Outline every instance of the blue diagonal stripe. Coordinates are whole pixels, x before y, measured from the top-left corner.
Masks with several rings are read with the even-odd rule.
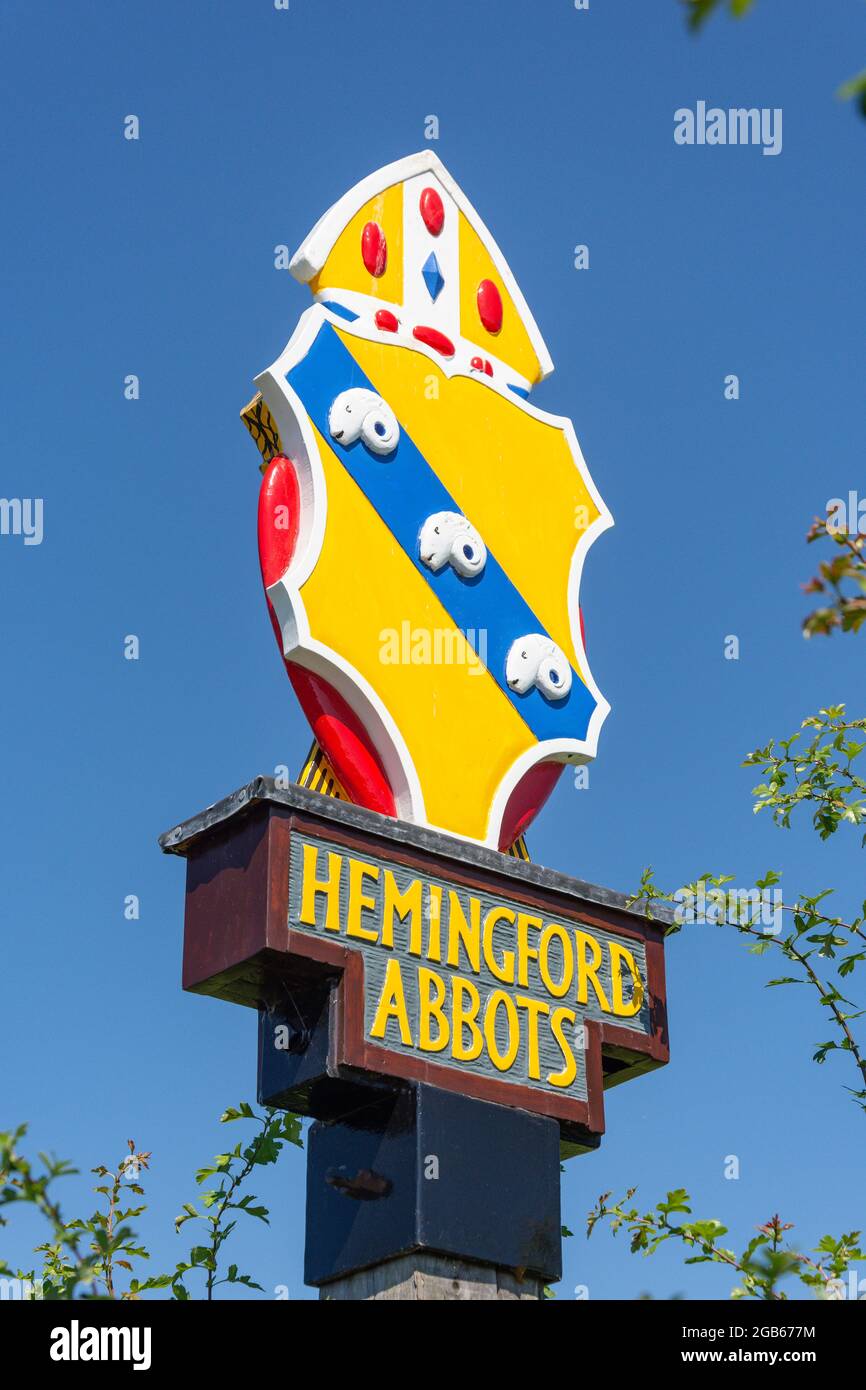
[[[328,429],[328,410],[338,394],[350,388],[365,388],[380,394],[329,324],[325,322],[306,356],[286,376],[318,430],[442,604],[455,624],[480,654],[478,635],[483,629],[487,636],[486,664],[491,675],[537,739],[566,738],[585,739],[596,701],[575,671],[569,696],[557,702],[548,701],[537,689],[520,696],[509,688],[505,679],[506,656],[514,639],[532,632],[549,635],[490,551],[483,574],[470,582],[460,578],[448,565],[435,575],[420,561],[418,539],[421,525],[433,512],[462,511],[402,426],[398,448],[385,458],[371,454],[360,440],[347,447],[331,439]],[[484,534],[478,518],[470,517],[474,525]],[[519,525],[519,509],[514,522]]]

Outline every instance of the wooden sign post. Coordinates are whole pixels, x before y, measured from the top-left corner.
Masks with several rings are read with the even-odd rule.
[[[259,1101],[315,1117],[308,1148],[306,1279],[332,1298],[363,1287],[373,1296],[424,1296],[420,1278],[440,1297],[473,1266],[480,1296],[532,1296],[560,1275],[559,1160],[597,1147],[604,1129],[603,1090],[666,1062],[668,1058],[662,929],[629,910],[619,895],[475,845],[416,827],[298,788],[280,790],[262,778],[162,837],[162,848],[187,860],[183,987],[259,1010]]]
[[[586,552],[613,521],[588,472],[570,420],[539,410],[528,397],[553,364],[522,293],[489,230],[438,158],[427,150],[375,172],[342,197],[316,224],[290,265],[315,298],[242,416],[262,455],[257,539],[268,611],[289,678],[317,741],[300,788],[256,782],[162,837],[162,847],[187,859],[184,987],[259,1010],[259,1099],[313,1117],[308,1146],[306,1280],[331,1298],[534,1298],[561,1274],[559,1160],[598,1146],[603,1129],[603,1091],[668,1060],[662,931],[630,911],[622,897],[528,863],[523,835],[567,766],[590,763],[609,707],[588,667],[578,589]]]

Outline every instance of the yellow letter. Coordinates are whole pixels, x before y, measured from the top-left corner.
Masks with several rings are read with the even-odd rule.
[[[388,949],[393,949],[394,915],[398,917],[401,922],[405,922],[407,916],[411,913],[410,940],[409,950],[411,954],[420,955],[421,884],[419,880],[412,880],[404,891],[400,892],[393,872],[386,867],[383,880],[384,889],[383,914],[381,944]]]
[[[302,887],[302,902],[299,916],[301,923],[316,926],[316,896],[323,893],[327,901],[325,929],[334,932],[340,932],[339,913],[339,898],[342,858],[339,853],[328,851],[328,878],[320,881],[316,876],[318,864],[318,849],[314,844],[304,843],[303,848]]]
[[[414,1045],[408,1019],[399,960],[391,957],[387,964],[382,991],[370,1033],[371,1038],[384,1038],[387,1024],[392,1017],[398,1021],[402,1043],[410,1048]]]
[[[565,1006],[561,1006],[554,1011],[551,1018],[551,1029],[562,1052],[565,1064],[562,1071],[549,1073],[547,1079],[548,1083],[554,1086],[562,1088],[569,1087],[575,1078],[577,1071],[577,1065],[573,1050],[563,1032],[563,1025],[567,1022],[572,1025],[576,1022],[576,1012]]]
[[[446,995],[446,985],[437,973],[419,966],[418,973],[420,1008],[419,1033],[419,1046],[422,1051],[437,1052],[444,1050],[448,1044],[450,1033],[449,1025],[442,1006]],[[434,1016],[438,1025],[438,1032],[435,1040],[431,1037],[430,1024]],[[435,999],[430,997],[435,990]]]
[[[611,977],[614,1014],[623,1017],[630,1017],[639,1013],[643,1003],[644,993],[643,984],[632,953],[626,947],[614,942],[609,942],[608,947],[611,965]],[[623,996],[622,962],[626,964],[631,974],[633,985],[632,999],[626,1003]]]
[[[519,913],[517,920],[518,965],[517,982],[520,986],[527,987],[528,983],[528,976],[527,965],[529,959],[538,959],[538,950],[528,946],[528,931],[530,927],[540,929],[542,925],[541,918],[524,913]]]
[[[534,1000],[530,997],[517,995],[515,1003],[520,1007],[526,1008],[528,1013],[528,1057],[527,1074],[530,1079],[540,1079],[539,1058],[538,1021],[540,1015],[549,1015],[550,1007],[546,1002]]]
[[[365,864],[350,857],[349,864],[349,900],[347,918],[347,936],[374,943],[379,941],[378,930],[369,930],[361,925],[361,917],[363,910],[375,910],[376,902],[375,898],[364,894],[364,878],[369,877],[375,881],[379,879],[380,870],[378,866]]]
[[[459,976],[454,976],[452,980],[452,1056],[457,1061],[473,1061],[480,1055],[483,1045],[482,1033],[476,1021],[480,1006],[480,997],[477,989],[472,982]],[[468,1046],[464,1046],[463,1035],[464,1026],[468,1027],[472,1040]],[[464,1006],[464,999],[467,995],[471,1001],[471,1011],[467,1012]]]
[[[449,890],[449,913],[447,965],[458,966],[461,941],[470,968],[477,974],[480,969],[480,902],[474,896],[469,899],[471,927],[468,923],[458,896],[454,890]]]
[[[497,990],[490,994],[485,1011],[484,1020],[484,1032],[488,1053],[495,1067],[500,1071],[510,1070],[516,1058],[520,1040],[520,1026],[516,1008],[512,999],[505,991]],[[508,1040],[505,1054],[499,1051],[496,1036],[496,1014],[500,1005],[504,1006],[507,1019]]]
[[[515,957],[512,951],[503,952],[501,965],[496,959],[493,950],[493,932],[500,921],[515,923],[515,913],[507,907],[493,907],[486,913],[483,929],[483,949],[486,965],[495,978],[506,984],[514,984]]]
[[[441,913],[442,889],[440,885],[434,884],[428,884],[429,902],[429,935],[427,951],[427,960],[441,962]]]
[[[539,944],[539,973],[546,988],[554,997],[561,998],[567,994],[571,986],[574,970],[573,950],[570,936],[564,927],[552,922],[544,929]],[[555,936],[559,939],[562,947],[563,961],[563,973],[561,981],[556,984],[550,974],[548,957],[550,942]]]
[[[581,930],[575,930],[578,986],[577,1003],[586,1004],[588,1000],[588,981],[591,981],[600,1005],[604,1011],[610,1012],[610,1005],[597,976],[597,972],[602,958],[601,946],[593,936]],[[587,949],[592,954],[591,964],[587,960]]]

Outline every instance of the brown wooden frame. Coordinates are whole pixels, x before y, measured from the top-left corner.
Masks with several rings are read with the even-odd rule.
[[[651,921],[631,910],[620,896],[450,838],[410,827],[295,787],[276,794],[262,778],[243,793],[211,811],[162,838],[163,848],[187,858],[183,988],[258,1008],[267,1007],[286,990],[340,978],[330,1060],[336,1074],[355,1073],[419,1082],[558,1119],[564,1127],[600,1135],[604,1130],[603,1089],[666,1063],[669,1058],[662,921]],[[367,1042],[364,1036],[364,962],[361,952],[335,942],[288,929],[290,842],[294,833],[318,836],[355,854],[373,854],[422,874],[434,874],[471,891],[486,890],[556,918],[602,929],[645,945],[652,1034],[645,1037],[612,1022],[587,1019],[587,1101],[472,1073]]]

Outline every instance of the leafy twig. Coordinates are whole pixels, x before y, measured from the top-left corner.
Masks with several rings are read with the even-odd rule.
[[[860,1232],[852,1232],[837,1238],[826,1235],[814,1253],[822,1257],[816,1260],[795,1250],[784,1237],[794,1227],[776,1215],[757,1228],[758,1233],[739,1255],[717,1243],[729,1231],[716,1219],[680,1221],[670,1219],[679,1215],[692,1216],[689,1193],[682,1188],[669,1192],[666,1198],[644,1213],[632,1201],[637,1189],[631,1187],[620,1201],[610,1202],[611,1192],[603,1193],[587,1217],[587,1236],[591,1236],[599,1222],[607,1221],[614,1236],[623,1226],[629,1231],[631,1252],[652,1255],[664,1242],[674,1238],[695,1252],[684,1262],[688,1264],[713,1263],[724,1265],[740,1275],[740,1282],[732,1291],[732,1298],[787,1299],[787,1294],[778,1287],[782,1279],[793,1276],[823,1296],[830,1296],[852,1263],[865,1257],[858,1244]]]
[[[237,1265],[231,1264],[223,1278],[217,1278],[220,1250],[237,1224],[235,1219],[225,1221],[229,1212],[236,1211],[268,1223],[269,1213],[266,1207],[255,1204],[257,1199],[249,1193],[239,1197],[238,1192],[255,1168],[276,1162],[286,1142],[302,1147],[300,1117],[288,1112],[268,1108],[258,1115],[246,1101],[235,1108],[230,1106],[221,1117],[221,1123],[252,1119],[259,1125],[259,1131],[245,1148],[239,1142],[231,1152],[218,1154],[211,1165],[197,1171],[196,1181],[200,1185],[215,1175],[220,1178],[220,1186],[201,1194],[202,1211],[193,1203],[186,1203],[174,1223],[177,1231],[189,1220],[203,1221],[208,1228],[207,1243],[192,1246],[188,1260],[179,1262],[173,1275],[166,1275],[141,1287],[164,1287],[170,1284],[174,1298],[187,1300],[190,1296],[183,1280],[193,1269],[205,1272],[205,1296],[209,1301],[220,1284],[241,1284],[254,1289],[262,1289],[248,1274],[239,1274]]]
[[[818,714],[804,718],[800,729],[787,739],[770,742],[749,754],[744,761],[744,766],[759,766],[767,780],[752,789],[756,799],[754,811],[770,810],[776,823],[788,829],[795,809],[808,804],[813,807],[812,818],[814,828],[824,840],[835,834],[842,824],[860,825],[866,817],[866,780],[854,770],[854,765],[866,748],[866,742],[849,737],[853,732],[866,732],[866,719],[849,719],[844,703],[820,709]],[[807,729],[816,730],[807,744],[801,742]]]
[[[841,1041],[830,1040],[817,1046],[813,1059],[822,1064],[831,1050],[843,1050],[851,1055],[863,1084],[851,1092],[858,1105],[866,1112],[866,1059],[850,1025],[864,1013],[849,999],[844,996],[834,982],[821,977],[814,965],[814,959],[833,960],[840,980],[852,974],[858,964],[866,960],[866,950],[856,949],[840,957],[837,952],[851,945],[848,934],[863,938],[865,916],[847,924],[822,912],[818,906],[831,890],[809,897],[803,895],[794,905],[779,904],[780,911],[793,917],[792,929],[785,937],[768,929],[761,919],[764,909],[760,894],[781,880],[772,869],[758,883],[755,890],[733,892],[725,887],[733,881],[730,875],[702,873],[695,881],[674,892],[666,892],[655,883],[651,866],[642,874],[640,890],[629,898],[629,904],[643,904],[646,915],[652,919],[654,903],[676,903],[675,919],[665,933],[672,936],[686,924],[700,922],[730,928],[755,940],[750,952],[759,956],[774,948],[800,968],[803,980],[788,976],[768,981],[768,988],[806,982],[816,990],[821,1006],[827,1009],[841,1036]],[[694,905],[703,904],[703,918]]]
[[[831,559],[821,561],[816,575],[802,587],[804,592],[825,594],[830,601],[813,610],[803,621],[803,636],[829,635],[836,629],[846,632],[857,632],[866,619],[866,554],[864,550],[865,537],[858,531],[852,534],[838,522],[834,512],[830,511],[825,518],[815,518],[807,536],[809,544],[826,539],[838,549]],[[866,96],[866,74],[863,90]]]
[[[146,1167],[150,1153],[136,1153],[134,1143],[128,1140],[130,1151],[113,1174],[103,1165],[92,1170],[99,1176],[111,1178],[111,1185],[99,1185],[94,1191],[108,1197],[108,1211],[96,1211],[87,1219],[64,1220],[59,1203],[50,1194],[56,1179],[78,1173],[66,1162],[42,1153],[38,1155],[44,1171],[38,1172],[18,1148],[27,1128],[22,1125],[13,1131],[0,1133],[0,1208],[28,1202],[40,1212],[51,1228],[50,1238],[35,1248],[43,1257],[43,1268],[39,1283],[43,1299],[73,1299],[82,1288],[84,1297],[115,1297],[114,1266],[132,1269],[130,1258],[148,1258],[148,1252],[136,1242],[135,1232],[125,1224],[129,1217],[139,1215],[145,1207],[119,1209],[120,1186],[127,1177]],[[128,1190],[142,1196],[144,1188],[133,1182]],[[18,1276],[31,1282],[36,1280],[35,1270]],[[86,1250],[82,1246],[87,1235],[91,1237]]]
[[[693,31],[699,30],[713,12],[719,8],[724,0],[681,0],[686,7],[688,27]],[[735,17],[739,18],[746,14],[752,6],[754,0],[727,0],[729,12]]]

